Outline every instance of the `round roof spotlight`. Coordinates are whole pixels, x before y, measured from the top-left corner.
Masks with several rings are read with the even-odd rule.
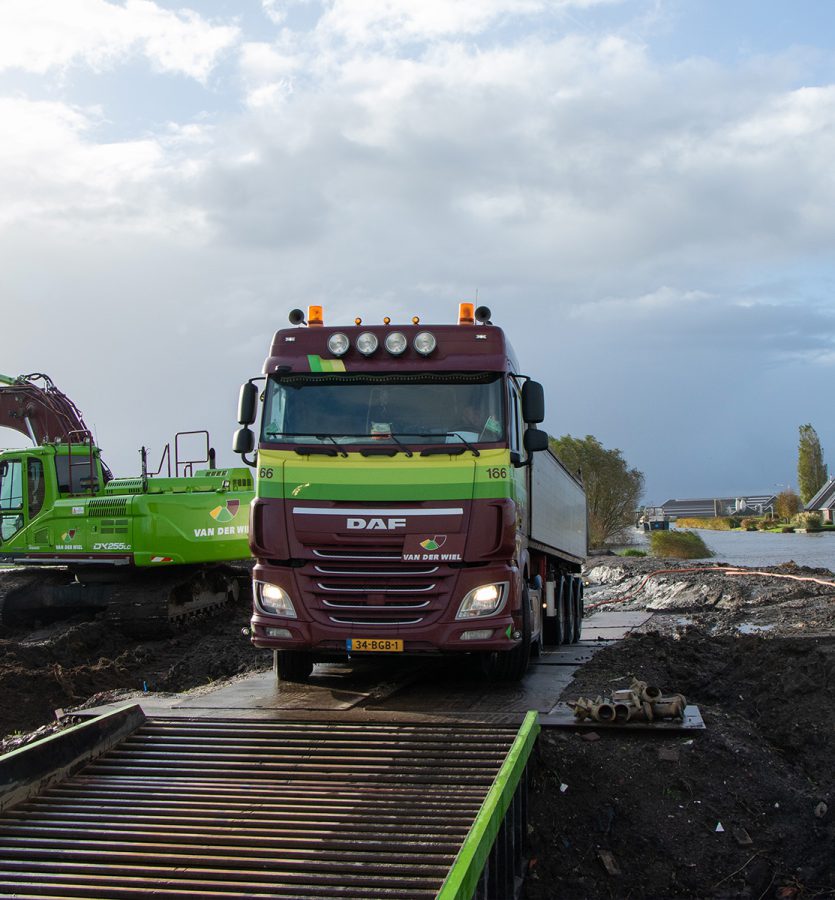
[[[349,339],[344,333],[334,333],[328,337],[327,344],[329,351],[336,356],[339,357],[343,356],[349,349]]]
[[[416,336],[413,342],[414,349],[420,354],[424,356],[428,356],[436,349],[437,343],[435,336],[428,332],[419,332]]]
[[[356,342],[356,348],[363,356],[371,356],[377,349],[379,344],[377,336],[370,332],[364,332],[357,337]]]
[[[400,332],[392,332],[387,335],[385,339],[385,345],[386,349],[391,355],[398,356],[404,353],[407,347],[408,342],[404,334]]]
[[[292,325],[300,325],[305,323],[305,316],[304,312],[300,309],[293,309],[289,314],[289,320]]]
[[[491,320],[491,312],[489,308],[485,306],[480,306],[475,311],[475,319],[481,324],[485,324],[489,325],[492,324]]]

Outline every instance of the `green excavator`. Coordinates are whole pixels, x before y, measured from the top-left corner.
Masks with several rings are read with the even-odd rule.
[[[248,468],[217,468],[207,432],[181,432],[164,450],[158,470],[149,474],[147,451],[142,447],[140,476],[114,479],[77,407],[46,375],[35,373],[14,378],[0,375],[0,426],[14,429],[32,440],[29,448],[0,450],[0,621],[8,625],[47,621],[84,612],[101,615],[115,626],[140,638],[166,635],[195,617],[221,608],[249,586],[249,506],[254,494],[253,478]],[[195,441],[205,443],[205,453],[194,451]]]

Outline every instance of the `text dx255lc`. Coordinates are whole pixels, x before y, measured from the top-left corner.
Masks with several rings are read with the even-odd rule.
[[[254,378],[242,387],[234,449],[257,468],[256,497],[251,508],[250,545],[255,557],[252,639],[256,647],[276,649],[278,676],[291,681],[307,678],[315,662],[368,653],[423,655],[466,654],[477,657],[487,675],[516,680],[525,674],[532,648],[579,639],[583,586],[578,574],[587,549],[586,506],[582,484],[549,452],[547,434],[534,426],[545,419],[542,386],[523,375],[503,331],[490,322],[490,310],[462,303],[457,325],[392,325],[387,317],[380,326],[324,327],[321,306],[290,313],[291,328],[277,331],[264,367],[265,379]],[[259,438],[247,427],[257,420],[262,379]]]

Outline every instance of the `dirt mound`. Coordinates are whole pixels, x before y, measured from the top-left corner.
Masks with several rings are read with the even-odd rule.
[[[835,643],[830,639],[784,639],[753,636],[717,638],[690,628],[675,641],[653,633],[636,635],[597,654],[563,695],[565,700],[608,693],[638,676],[670,692],[681,692],[700,708],[708,730],[667,736],[598,729],[599,740],[588,741],[576,732],[548,732],[541,738],[531,803],[533,848],[527,896],[531,900],[553,896],[553,884],[561,884],[560,895],[584,897],[806,897],[828,895],[835,889],[832,846],[835,841],[835,772],[831,764],[835,711],[828,699],[835,684]],[[621,874],[608,874],[603,859],[616,864]]]
[[[241,631],[248,625],[250,613],[248,599],[212,618],[195,622],[179,635],[156,641],[138,641],[99,621],[59,623],[37,632],[5,629],[0,637],[0,735],[10,735],[36,728],[54,720],[54,711],[82,704],[91,696],[119,689],[177,692],[206,684],[211,681],[269,667],[271,656],[255,650]],[[0,745],[0,751],[14,744],[7,741]]]

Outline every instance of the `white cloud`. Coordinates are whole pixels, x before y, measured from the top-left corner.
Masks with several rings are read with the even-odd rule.
[[[97,71],[105,70],[138,54],[145,55],[157,71],[182,74],[204,82],[222,54],[239,40],[239,28],[234,25],[213,25],[191,10],[169,11],[148,0],[128,0],[122,5],[103,0],[5,0],[0,6],[0,69],[17,69],[38,74],[75,65],[85,65]]]
[[[455,0],[423,0],[419,3],[412,0],[331,0],[319,23],[319,30],[356,45],[378,42],[428,41],[446,37],[480,34],[495,24],[545,13],[555,13],[573,8],[584,8],[622,2],[624,0]]]
[[[228,410],[200,399],[215,433],[231,427],[235,384],[258,369],[271,333],[292,306],[322,301],[330,322],[418,314],[426,321],[451,321],[458,301],[478,294],[510,332],[531,374],[547,383],[557,432],[596,433],[606,444],[622,446],[653,430],[642,398],[687,442],[695,420],[680,398],[694,396],[716,429],[737,428],[741,413],[772,423],[779,394],[825,404],[825,380],[802,378],[802,366],[831,364],[835,328],[831,314],[831,247],[835,239],[835,86],[801,87],[803,50],[794,50],[790,65],[759,59],[735,67],[700,58],[668,63],[628,32],[572,32],[571,4],[524,0],[469,2],[265,2],[277,26],[270,35],[249,27],[237,47],[238,75],[212,92],[231,105],[205,112],[186,90],[166,110],[177,122],[106,130],[109,120],[131,114],[134,97],[102,91],[101,107],[72,102],[72,78],[55,87],[54,70],[82,64],[100,71],[144,52],[158,68],[204,78],[237,36],[233,21],[223,26],[149,3],[79,0],[75,27],[63,5],[33,1],[24,8],[41,11],[42,31],[16,26],[11,47],[1,20],[17,2],[0,7],[0,59],[32,73],[47,72],[41,97],[67,99],[63,104],[7,96],[0,106],[0,223],[8,297],[38,297],[37,314],[50,321],[56,293],[85,297],[84,316],[107,307],[116,319],[149,307],[156,324],[143,323],[142,346],[154,348],[156,371],[135,369],[133,387],[167,397],[170,369],[196,371],[209,355],[215,384],[233,384]],[[62,311],[49,349],[59,355],[76,313]],[[110,370],[120,365],[114,327],[101,325]],[[634,373],[635,402],[622,403],[623,372]],[[644,359],[659,360],[656,379],[635,367]]]
[[[97,235],[112,239],[118,231],[134,231],[181,233],[186,224],[192,237],[200,232],[202,219],[198,210],[171,195],[172,184],[179,186],[193,178],[201,168],[188,153],[205,140],[205,131],[195,126],[174,129],[166,136],[108,143],[97,142],[93,136],[101,113],[95,110],[84,110],[59,103],[0,98],[0,193],[5,199],[0,211],[0,226]]]

